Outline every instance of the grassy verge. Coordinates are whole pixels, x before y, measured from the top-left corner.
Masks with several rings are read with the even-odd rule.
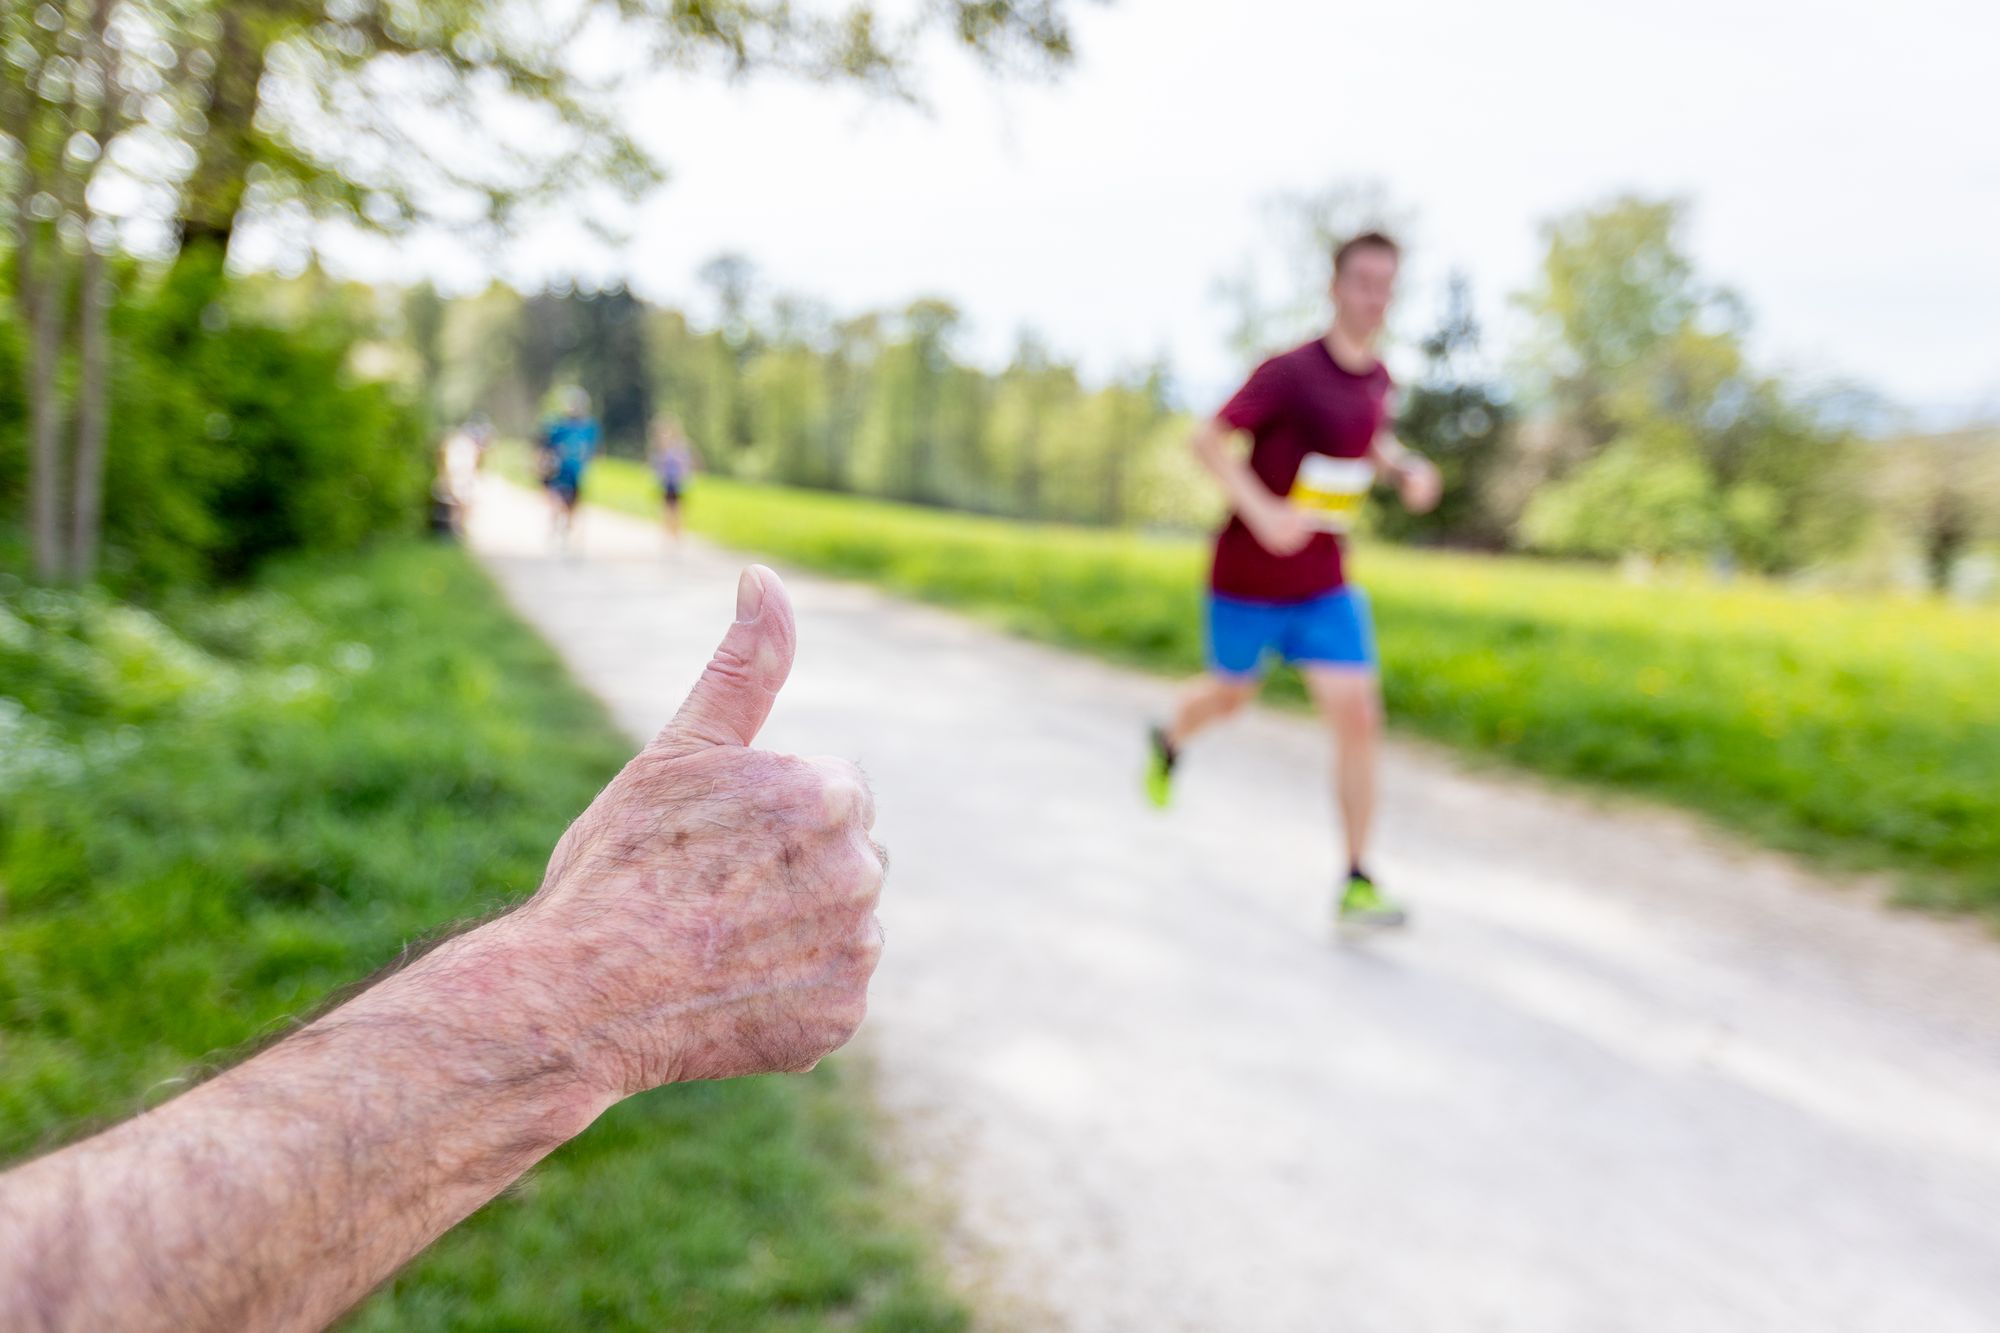
[[[1896,871],[1912,902],[2000,913],[2000,613],[1900,598],[1806,593],[1757,582],[1636,585],[1602,569],[1362,545],[1352,562],[1375,602],[1389,703],[1398,726],[1551,774],[1670,800],[1715,817],[1771,844],[1842,866]],[[976,613],[1019,633],[1165,672],[1192,672],[1200,663],[1199,595],[1207,548],[1197,540],[1024,524],[701,477],[689,496],[690,525],[712,538]],[[650,517],[658,500],[642,467],[609,460],[591,470],[589,499]],[[1296,682],[1278,681],[1276,691],[1298,697]]]
[[[337,567],[282,569],[255,591],[143,612],[98,598],[36,592],[0,579],[0,1159],[11,1159],[168,1094],[176,1077],[311,1007],[330,988],[373,972],[415,936],[498,907],[536,884],[552,840],[626,756],[628,747],[464,556],[443,547],[401,547]],[[895,1212],[893,1191],[869,1151],[857,1068],[834,1061],[813,1076],[672,1088],[627,1102],[431,1251],[351,1318],[356,1329],[951,1329],[965,1321]]]

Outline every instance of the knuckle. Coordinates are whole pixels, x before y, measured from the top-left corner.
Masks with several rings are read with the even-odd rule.
[[[853,887],[856,898],[871,911],[879,900],[885,880],[886,870],[879,860],[871,855],[866,858],[864,866]]]
[[[823,815],[830,826],[857,820],[873,822],[873,798],[865,777],[857,765],[846,759],[822,756],[809,761],[819,778]]]
[[[886,875],[886,859],[879,845],[865,838],[852,838],[847,841],[848,854],[840,868],[841,881],[839,886],[852,899],[871,911],[880,894]]]

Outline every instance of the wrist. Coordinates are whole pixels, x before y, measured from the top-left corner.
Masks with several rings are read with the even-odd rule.
[[[1291,505],[1288,499],[1266,490],[1254,497],[1254,502],[1246,512],[1246,520],[1266,525],[1281,521],[1284,515]]]
[[[490,1109],[505,1104],[526,1148],[540,1155],[579,1133],[617,1099],[596,1064],[586,1022],[577,1017],[576,995],[589,989],[569,984],[575,975],[541,939],[523,908],[447,941],[331,1016],[335,1020],[361,1018],[406,1038],[382,1044],[404,1047],[403,1056],[420,1066],[420,1075],[464,1084]]]

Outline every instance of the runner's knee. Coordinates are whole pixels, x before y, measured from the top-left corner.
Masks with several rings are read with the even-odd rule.
[[[1379,693],[1356,683],[1337,688],[1316,691],[1321,712],[1332,729],[1343,739],[1367,740],[1379,735],[1383,728],[1383,711]]]
[[[1255,695],[1257,687],[1256,681],[1243,681],[1219,678],[1215,683],[1213,696],[1219,713],[1224,716],[1231,715],[1241,710]]]
[[[1383,710],[1378,696],[1372,691],[1357,691],[1338,701],[1333,711],[1333,724],[1342,736],[1353,739],[1371,740],[1380,735],[1383,728]]]

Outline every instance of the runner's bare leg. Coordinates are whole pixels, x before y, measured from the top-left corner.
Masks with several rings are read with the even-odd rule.
[[[1351,865],[1365,866],[1377,794],[1377,772],[1384,718],[1377,673],[1369,667],[1313,666],[1301,670],[1317,709],[1332,731],[1336,746],[1334,773],[1336,799]]]
[[[1236,713],[1255,696],[1259,683],[1257,679],[1222,676],[1211,673],[1197,678],[1184,687],[1177,700],[1174,717],[1167,730],[1168,743],[1177,751],[1201,730]]]

